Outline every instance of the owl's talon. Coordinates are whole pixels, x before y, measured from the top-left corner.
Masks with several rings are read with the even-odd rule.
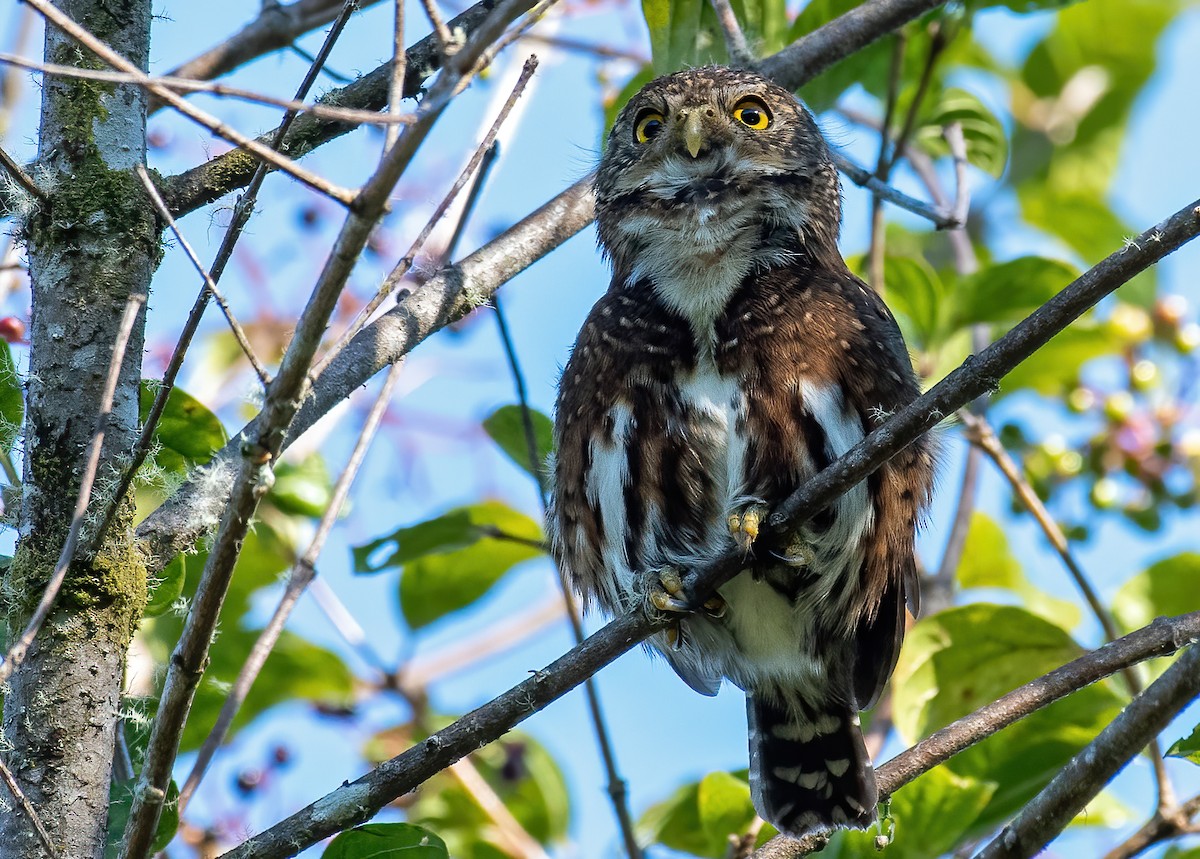
[[[724,617],[726,613],[727,606],[724,600],[719,596],[714,596],[705,602],[702,607],[704,611],[710,618],[717,619]]]
[[[691,613],[694,609],[687,596],[681,573],[675,566],[666,566],[647,575],[647,599],[654,608],[661,612],[684,613]]]
[[[770,511],[766,505],[759,503],[752,503],[728,516],[728,525],[729,531],[735,542],[744,552],[748,552],[759,535],[761,525],[766,519]]]

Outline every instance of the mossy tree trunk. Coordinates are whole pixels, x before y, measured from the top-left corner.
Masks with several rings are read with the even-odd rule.
[[[145,295],[159,254],[156,218],[132,169],[145,161],[146,97],[138,88],[48,77],[43,85],[37,175],[49,198],[26,223],[32,287],[31,357],[27,388],[24,481],[17,553],[5,583],[5,612],[10,635],[18,634],[43,591],[65,539],[122,314],[130,295]],[[131,533],[132,510],[127,506],[115,520],[99,553],[78,555],[52,614],[5,693],[3,727],[7,761],[63,857],[100,857],[102,853],[126,651],[145,599],[145,567]],[[136,438],[143,320],[139,315],[123,361],[91,511],[102,510],[116,474]],[[56,0],[67,14],[141,67],[146,69],[150,36],[151,0]],[[43,856],[44,852],[16,803],[0,803],[0,858]],[[102,68],[101,62],[67,36],[48,25],[44,51],[47,62]],[[85,526],[80,544],[87,547],[94,534]]]

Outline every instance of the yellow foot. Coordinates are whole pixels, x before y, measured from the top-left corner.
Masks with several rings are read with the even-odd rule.
[[[668,565],[648,575],[647,600],[658,611],[689,614],[695,610],[690,596],[687,592],[679,569]],[[702,604],[701,608],[709,617],[718,618],[724,616],[726,609],[725,601],[720,596],[713,596]]]
[[[811,544],[805,539],[801,533],[797,532],[792,538],[782,559],[787,565],[797,567],[810,567],[815,559]]]
[[[759,503],[753,503],[731,513],[728,518],[729,531],[735,542],[744,552],[748,552],[759,534],[760,528],[770,512],[766,505]]]

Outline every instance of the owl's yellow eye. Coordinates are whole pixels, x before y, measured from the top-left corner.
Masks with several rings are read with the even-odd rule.
[[[766,107],[756,99],[744,99],[734,108],[733,113],[734,118],[746,126],[754,130],[763,130],[769,127],[771,120],[770,114]]]
[[[662,129],[664,120],[663,116],[655,111],[647,111],[640,116],[635,127],[635,138],[638,143],[645,144],[658,135]]]

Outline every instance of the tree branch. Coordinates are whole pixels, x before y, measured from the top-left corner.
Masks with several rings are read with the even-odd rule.
[[[1160,733],[1180,710],[1200,694],[1200,647],[1191,647],[1170,666],[1163,675],[1132,701],[1091,743],[1072,759],[996,838],[977,854],[977,859],[999,859],[1003,857],[1030,857],[1037,853],[1063,830],[1083,807],[1136,755]]]
[[[977,356],[973,356],[924,395],[896,413],[826,469],[800,487],[773,512],[769,520],[773,536],[795,528],[867,476],[937,422],[995,386],[996,382],[1101,298],[1200,232],[1200,203],[1199,199],[1095,266]],[[386,803],[412,789],[461,756],[501,736],[521,720],[579,684],[603,666],[670,621],[659,614],[651,618],[636,610],[616,619],[538,674],[356,781],[337,790],[227,854],[230,859],[264,858],[290,855],[328,835],[367,820]],[[742,551],[730,549],[708,564],[688,573],[688,592],[700,601],[746,566]],[[1200,623],[1200,613],[1185,617]]]
[[[876,776],[881,798],[888,797],[920,775],[1019,720],[1078,690],[1145,660],[1171,654],[1200,639],[1200,611],[1171,618],[1158,618],[1148,626],[1093,651],[1049,673],[1022,686],[929,736],[877,769]],[[821,846],[818,835],[795,839],[778,836],[755,853],[755,859],[790,859],[806,855]]]
[[[430,280],[361,332],[315,381],[309,397],[289,430],[285,446],[387,364],[403,356],[432,333],[486,302],[502,284],[587,226],[593,218],[592,178],[589,174],[478,251]],[[139,526],[138,535],[149,543],[152,569],[158,570],[216,524],[215,504],[222,503],[232,483],[232,464],[238,461],[240,442],[256,431],[256,420],[243,429],[220,453]],[[884,33],[869,31],[869,26],[899,26],[897,4],[913,16],[937,4],[927,0],[919,5],[911,1],[877,0],[858,8],[795,42],[790,49],[797,62],[820,71],[823,66],[813,64],[820,45],[831,51],[828,28],[840,33],[848,19],[860,47]],[[232,162],[222,162],[220,175],[229,179],[227,184],[214,185],[202,171],[214,168],[226,155],[162,183],[163,195],[177,214],[208,202],[245,182]],[[344,104],[381,109],[386,105],[390,66],[385,65],[348,87],[330,93],[326,98]],[[285,136],[285,144],[297,157],[351,128],[342,124],[335,128],[304,115],[296,121],[296,131]],[[408,49],[409,72],[420,62],[433,63],[438,59],[431,36]],[[484,0],[451,21],[451,26],[472,30],[496,0]],[[775,55],[774,68],[789,80],[804,82],[803,71],[792,70]],[[886,7],[889,12],[863,17],[864,8]],[[420,85],[416,78],[406,82],[406,93]]]
[[[299,37],[334,20],[343,5],[343,0],[297,0],[289,5],[265,4],[259,16],[247,24],[238,32],[213,48],[169,71],[169,76],[199,80],[212,80],[272,51],[287,47]],[[151,96],[148,112],[153,113],[165,106],[165,102]],[[380,0],[360,0],[358,6],[364,9]]]
[[[159,186],[171,210],[177,217],[192,211],[246,184],[255,169],[256,161],[242,150],[232,150],[176,176],[165,178]],[[389,61],[345,87],[330,90],[317,103],[361,110],[378,111],[387,109],[392,80],[392,65]],[[355,129],[357,124],[327,121],[307,113],[299,118],[285,136],[281,148],[297,160],[320,146]],[[410,98],[418,94],[426,79],[442,68],[444,60],[434,35],[430,34],[407,49],[403,97]],[[470,39],[501,0],[482,0],[449,22],[451,30],[460,30]],[[273,138],[273,131],[256,138],[261,142]],[[521,13],[533,5],[533,0],[529,0],[521,6]]]

